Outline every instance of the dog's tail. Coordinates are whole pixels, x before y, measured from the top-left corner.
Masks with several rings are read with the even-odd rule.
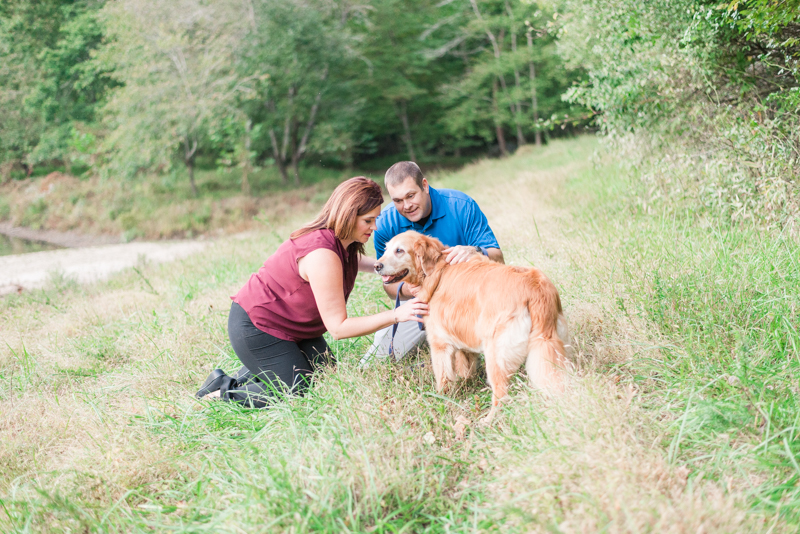
[[[531,292],[528,301],[528,307],[531,319],[531,328],[529,336],[526,369],[531,386],[550,392],[559,393],[564,391],[568,361],[569,338],[559,296],[555,286],[537,269],[532,269],[529,275]],[[562,340],[562,335],[567,338]]]

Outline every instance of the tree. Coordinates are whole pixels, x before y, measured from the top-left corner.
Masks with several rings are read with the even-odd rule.
[[[30,175],[36,163],[59,160],[69,167],[72,154],[71,142],[76,125],[94,123],[96,112],[112,82],[105,72],[95,69],[90,60],[91,52],[101,43],[102,31],[96,19],[97,10],[103,5],[103,0],[74,0],[65,2],[56,0],[10,0],[0,5],[0,125],[0,166],[7,170],[14,165],[24,165]]]
[[[257,70],[261,73],[255,86],[255,96],[244,102],[243,108],[252,121],[252,130],[262,136],[269,155],[281,173],[284,183],[288,183],[290,168],[295,186],[300,184],[300,163],[311,151],[319,154],[344,150],[349,145],[350,121],[359,104],[350,90],[349,63],[352,57],[351,38],[344,25],[347,15],[344,7],[335,3],[273,0],[251,0],[251,29],[239,68],[242,76],[250,75]]]
[[[518,145],[527,143],[526,134],[533,133],[536,144],[541,144],[541,130],[540,111],[544,110],[552,115],[562,115],[571,108],[560,100],[560,96],[575,78],[575,71],[565,68],[557,56],[554,46],[554,36],[549,35],[543,21],[549,15],[535,4],[502,0],[470,0],[463,10],[464,21],[455,30],[461,32],[460,51],[454,47],[441,52],[461,54],[466,67],[465,73],[458,81],[447,86],[445,93],[451,107],[446,119],[451,131],[481,136],[487,141],[495,139],[501,154],[509,153],[505,136],[506,129],[513,129]]]
[[[361,43],[360,50],[366,66],[366,75],[360,81],[359,87],[371,101],[370,106],[377,119],[382,120],[382,124],[377,120],[369,127],[383,129],[392,134],[398,133],[409,159],[416,160],[419,152],[436,143],[444,132],[436,128],[441,103],[437,102],[437,88],[449,75],[444,61],[437,63],[425,53],[428,49],[440,43],[430,30],[435,27],[436,11],[432,3],[425,1],[415,2],[414,9],[409,9],[407,2],[400,0],[380,0],[371,3],[371,10],[359,23],[357,30]]]
[[[255,76],[241,76],[236,70],[237,50],[249,29],[249,4],[218,1],[182,0],[163,2],[156,0],[115,0],[103,9],[102,16],[107,28],[107,40],[97,57],[97,63],[111,71],[121,86],[114,90],[104,110],[110,131],[104,145],[108,153],[107,166],[112,170],[130,176],[142,169],[167,168],[179,160],[186,166],[193,195],[198,194],[194,173],[196,156],[203,142],[221,121],[239,112],[235,105],[237,93],[247,89],[246,82]]]

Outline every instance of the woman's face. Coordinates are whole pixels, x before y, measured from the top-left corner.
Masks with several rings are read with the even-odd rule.
[[[356,223],[355,234],[353,237],[354,240],[364,244],[368,241],[370,237],[376,228],[376,220],[381,210],[379,206],[364,215],[358,215]]]

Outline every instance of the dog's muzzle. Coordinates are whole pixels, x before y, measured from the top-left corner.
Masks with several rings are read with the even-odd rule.
[[[390,284],[395,283],[400,281],[404,278],[409,274],[409,270],[405,269],[399,273],[389,274],[383,274],[383,272],[385,265],[379,262],[374,265],[375,272],[381,276],[384,284]]]

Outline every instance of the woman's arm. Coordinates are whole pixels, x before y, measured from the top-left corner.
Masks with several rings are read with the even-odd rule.
[[[300,275],[310,283],[320,315],[326,328],[334,339],[342,339],[366,335],[396,323],[411,320],[422,322],[416,315],[427,315],[428,305],[414,299],[395,309],[368,316],[348,318],[343,289],[343,273],[340,259],[334,252],[326,249],[316,249],[298,261]]]
[[[359,255],[359,271],[362,272],[375,273],[374,269],[374,265],[377,261],[376,259],[366,256]]]

